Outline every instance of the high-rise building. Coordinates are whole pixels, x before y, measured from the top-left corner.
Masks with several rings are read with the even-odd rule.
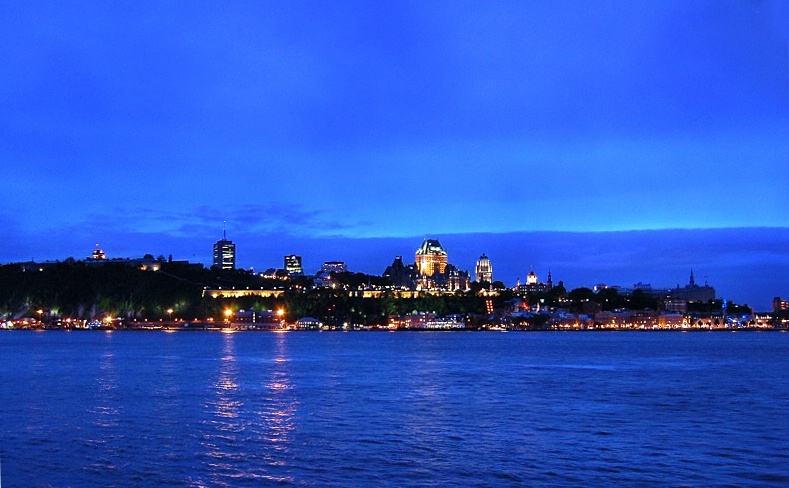
[[[432,276],[437,273],[444,274],[448,260],[447,254],[438,241],[433,239],[425,239],[419,249],[417,249],[415,257],[415,264],[419,273],[424,276]]]
[[[302,257],[297,255],[288,255],[284,257],[284,267],[287,272],[292,275],[297,275],[303,273],[302,264]]]
[[[481,257],[478,260],[476,266],[476,281],[479,283],[483,282],[492,283],[492,266],[489,258],[483,253]]]
[[[235,269],[236,263],[236,249],[235,244],[231,241],[226,239],[226,231],[223,227],[223,238],[216,242],[213,247],[213,267],[225,270],[230,270]]]

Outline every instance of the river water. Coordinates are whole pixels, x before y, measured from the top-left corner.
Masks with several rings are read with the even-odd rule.
[[[12,331],[0,333],[0,460],[3,487],[164,486],[734,486],[789,486],[789,334],[778,332],[554,332],[542,333],[422,332],[241,332],[44,332]]]

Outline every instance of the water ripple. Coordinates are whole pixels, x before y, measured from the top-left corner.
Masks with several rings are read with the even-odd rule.
[[[8,486],[428,486],[668,486],[784,486],[789,483],[789,458],[782,433],[789,431],[789,423],[778,406],[789,401],[789,385],[778,376],[763,374],[789,367],[789,334],[208,334],[53,334],[34,336],[0,334],[0,348],[8,337],[36,342],[3,349],[2,385],[27,385],[0,389],[0,453]]]

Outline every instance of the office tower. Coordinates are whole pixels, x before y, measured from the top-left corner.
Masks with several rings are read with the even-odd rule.
[[[223,238],[216,242],[213,247],[213,267],[225,270],[230,270],[235,269],[236,263],[236,251],[235,244],[231,241],[226,239],[226,229],[223,227]]]

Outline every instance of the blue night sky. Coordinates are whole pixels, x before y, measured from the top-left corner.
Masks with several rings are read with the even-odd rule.
[[[225,220],[243,267],[279,267],[284,253],[301,253],[310,272],[326,260],[345,260],[353,270],[380,274],[397,253],[410,259],[424,236],[440,238],[453,263],[470,270],[482,251],[492,257],[495,277],[510,284],[534,267],[543,278],[549,268],[570,287],[644,282],[663,287],[686,283],[690,267],[731,299],[766,309],[772,296],[789,294],[789,4],[778,0],[494,2],[105,2],[0,2],[0,203],[0,262],[85,257],[98,242],[111,257],[162,254],[207,263]]]

